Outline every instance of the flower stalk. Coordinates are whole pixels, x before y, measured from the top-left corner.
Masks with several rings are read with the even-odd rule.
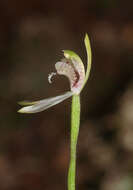
[[[72,98],[71,116],[71,132],[70,149],[70,160],[68,174],[68,190],[75,190],[75,184],[76,168],[76,151],[78,136],[79,132],[80,120],[80,96],[78,95],[73,95]]]
[[[75,190],[76,172],[76,153],[78,137],[80,124],[80,94],[78,95],[73,95],[72,97],[71,114],[71,129],[70,146],[70,158],[68,174],[68,190]],[[91,66],[92,57],[91,52],[90,42],[87,33],[84,40],[84,41],[86,49],[87,55],[87,68],[84,83],[81,89],[82,90],[86,83],[89,77]]]

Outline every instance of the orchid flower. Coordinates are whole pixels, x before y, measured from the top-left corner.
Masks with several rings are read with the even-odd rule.
[[[64,50],[64,58],[60,61],[55,64],[55,66],[56,72],[51,72],[53,73],[49,74],[48,79],[49,83],[53,82],[51,80],[53,76],[57,74],[66,76],[68,78],[70,85],[70,91],[64,93],[64,94],[46,99],[38,101],[32,102],[25,101],[18,103],[20,104],[26,106],[22,108],[17,112],[24,113],[34,113],[42,111],[47,109],[59,103],[72,96],[71,117],[71,133],[70,154],[70,158],[68,174],[68,190],[75,190],[75,186],[76,166],[76,148],[79,131],[80,123],[80,93],[87,81],[90,73],[91,65],[91,49],[89,39],[87,33],[84,40],[87,54],[87,69],[85,74],[85,69],[83,63],[81,59],[77,54],[72,51],[68,50]]]
[[[69,80],[70,84],[70,91],[66,92],[63,94],[58,96],[45,99],[37,101],[32,102],[26,101],[19,102],[19,104],[24,106],[26,106],[17,111],[21,113],[35,113],[40,112],[49,108],[57,104],[74,95],[79,95],[85,84],[88,78],[90,70],[90,64],[88,64],[87,70],[85,76],[85,69],[83,63],[81,59],[75,52],[68,50],[64,50],[64,58],[60,61],[55,64],[56,73],[54,72],[53,72],[48,76],[48,80],[50,84],[52,76],[57,74],[66,76]],[[88,54],[90,47],[88,35],[86,33],[85,40],[85,44],[87,52],[87,54]],[[92,60],[88,60],[89,63]]]

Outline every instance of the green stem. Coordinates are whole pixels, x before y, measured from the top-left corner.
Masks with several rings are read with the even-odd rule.
[[[78,95],[73,95],[72,99],[72,103],[71,118],[71,136],[70,153],[70,162],[68,174],[68,190],[75,190],[75,184],[76,168],[76,149],[78,136],[80,123],[80,96]]]

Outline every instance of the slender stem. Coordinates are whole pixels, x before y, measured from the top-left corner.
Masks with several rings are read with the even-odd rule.
[[[78,95],[73,95],[72,99],[72,103],[71,118],[71,135],[70,152],[70,162],[68,174],[68,190],[75,190],[75,184],[76,168],[76,149],[78,136],[80,123],[80,96]]]

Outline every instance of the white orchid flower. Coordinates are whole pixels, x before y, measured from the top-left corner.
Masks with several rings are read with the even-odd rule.
[[[55,64],[56,73],[54,72],[53,72],[48,76],[48,80],[51,84],[51,79],[53,75],[59,74],[60,75],[64,75],[69,79],[70,85],[70,91],[66,92],[63,94],[58,96],[45,99],[37,101],[32,102],[24,101],[18,103],[26,107],[21,108],[18,112],[23,113],[35,113],[43,111],[57,104],[74,95],[79,95],[86,82],[88,78],[90,69],[90,64],[88,64],[87,70],[85,76],[85,69],[83,63],[81,59],[77,54],[72,51],[68,50],[64,50],[64,58],[60,61]],[[87,56],[90,48],[90,46],[89,39],[87,34],[86,33],[85,40],[85,44],[87,52]],[[91,63],[91,60],[88,60],[89,63]]]

